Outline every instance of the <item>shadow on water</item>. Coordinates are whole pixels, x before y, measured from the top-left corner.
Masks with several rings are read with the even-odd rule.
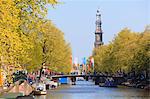
[[[53,90],[48,90],[48,94],[44,96],[36,96],[35,99],[150,99],[150,92],[146,91],[142,89],[128,88],[110,88],[95,86],[93,82],[82,81],[78,81],[77,84],[78,85],[62,85],[58,88]]]

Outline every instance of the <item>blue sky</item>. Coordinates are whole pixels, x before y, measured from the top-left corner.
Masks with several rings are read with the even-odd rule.
[[[150,0],[59,0],[59,1],[64,3],[62,4],[57,5],[54,9],[51,7],[48,8],[48,19],[52,20],[52,21],[60,30],[64,32],[65,39],[71,44],[73,55],[73,57],[77,57],[80,63],[83,57],[87,57],[91,55],[94,45],[94,41],[95,37],[94,33],[95,31],[95,27],[96,11],[99,7],[100,9],[102,24],[103,36],[104,44],[108,44],[119,31],[126,27],[136,32],[142,32],[144,29],[146,25],[150,24]]]

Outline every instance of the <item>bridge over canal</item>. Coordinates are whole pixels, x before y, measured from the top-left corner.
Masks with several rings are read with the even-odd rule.
[[[120,84],[126,81],[125,77],[109,76],[103,75],[54,75],[56,76],[52,76],[51,75],[52,79],[66,78],[72,78],[76,79],[76,77],[82,77],[86,79],[88,82],[90,76],[93,80],[94,80],[96,85],[100,83],[100,82],[104,82],[105,80],[103,79],[109,78],[113,78],[113,79],[116,84]]]

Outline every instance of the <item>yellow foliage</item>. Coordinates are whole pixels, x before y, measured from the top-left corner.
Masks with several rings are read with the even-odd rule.
[[[148,29],[142,33],[138,33],[130,31],[130,30],[126,28],[124,29],[118,33],[118,34],[111,43],[106,46],[101,46],[97,49],[94,50],[95,67],[97,71],[108,72],[115,72],[121,69],[122,70],[127,71],[131,71],[134,67],[134,70],[139,71],[137,72],[144,70],[148,70],[148,69],[150,65],[150,32]]]
[[[45,19],[45,16],[47,12],[47,9],[45,5],[48,4],[54,5],[58,3],[58,1],[56,0],[4,0],[0,0],[0,49],[1,65],[2,63],[4,68],[5,66],[6,71],[10,71],[8,69],[10,65],[15,67],[20,66],[25,69],[27,69],[31,71],[38,68],[44,63],[51,64],[49,68],[53,68],[56,70],[62,71],[64,72],[68,72],[71,67],[70,64],[70,60],[71,50],[69,45],[64,39],[64,34],[49,21]],[[9,77],[10,79],[11,81],[11,77]]]

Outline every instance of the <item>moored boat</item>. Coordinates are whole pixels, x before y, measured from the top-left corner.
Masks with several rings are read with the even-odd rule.
[[[99,86],[102,87],[117,87],[117,85],[114,81],[113,78],[107,78],[105,82],[103,83],[99,83]]]
[[[34,95],[46,95],[47,93],[46,89],[46,85],[42,83],[39,83],[36,87],[34,91],[33,92]]]
[[[45,91],[39,91],[35,90],[37,91],[33,91],[34,95],[46,95],[48,93]]]

